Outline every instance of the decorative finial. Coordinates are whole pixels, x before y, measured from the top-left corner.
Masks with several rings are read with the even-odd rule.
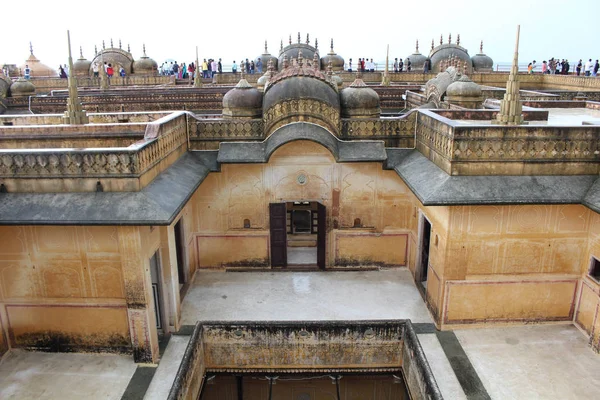
[[[110,47],[113,48],[114,48],[113,41],[112,37],[110,40]]]
[[[331,45],[330,50],[331,48],[331,53],[334,53],[333,41],[333,37],[331,40]]]
[[[244,80],[245,78],[245,69],[243,66],[241,69],[240,67],[241,75],[241,80]]]
[[[317,52],[315,52],[313,58],[313,67],[317,72],[320,68],[319,64],[320,64],[319,60],[319,56]]]
[[[280,52],[284,51],[283,50],[283,40],[281,40],[280,48]]]
[[[460,44],[460,34],[458,34],[457,37],[457,41],[456,43],[458,47]]]
[[[289,36],[289,45],[291,45],[292,44],[291,33]]]
[[[146,58],[147,58],[146,51],[145,42],[143,45],[143,57]]]
[[[463,63],[463,75],[465,75],[466,77],[468,70],[467,63],[465,60]]]
[[[299,31],[298,33],[298,43],[302,42],[301,41],[301,36]]]
[[[30,40],[30,54],[33,55],[33,50],[32,43]]]
[[[119,49],[122,49],[122,46],[121,39],[119,39]]]
[[[451,34],[449,34],[448,41],[449,44],[451,44]]]
[[[309,45],[310,43],[309,37],[309,33],[307,33],[307,35],[306,44]]]
[[[435,49],[434,48],[434,39],[432,39],[431,46],[431,50]]]
[[[327,75],[330,82],[333,75],[333,71],[332,60],[330,57],[327,67]]]
[[[483,54],[483,42],[481,39],[480,48],[480,54]]]
[[[80,46],[80,59],[83,59],[84,58],[82,52],[82,46]]]
[[[105,48],[105,42],[103,39],[102,44],[103,51]]]
[[[127,50],[130,54],[131,53],[130,46],[129,42],[127,46]]]
[[[267,40],[265,40],[265,54],[268,54],[267,45]]]
[[[302,52],[303,51],[299,50],[297,60],[298,65],[301,69],[303,66],[303,57]]]
[[[416,54],[419,54],[419,42],[417,38],[416,43]]]
[[[440,45],[444,44],[443,43],[443,35],[440,35]]]
[[[286,69],[289,67],[289,60],[287,55],[288,54],[284,55],[283,64],[283,68]]]
[[[97,45],[94,45],[94,50],[96,56],[98,54]]]
[[[318,40],[319,39],[315,38],[315,49],[318,50]]]

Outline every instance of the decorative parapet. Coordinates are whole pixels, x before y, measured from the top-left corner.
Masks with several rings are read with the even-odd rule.
[[[77,178],[120,177],[138,177],[158,163],[187,142],[187,125],[184,111],[169,115],[146,125],[145,139],[125,148],[96,148],[78,149],[72,148],[56,149],[20,149],[0,150],[0,178]],[[80,132],[85,133],[86,128],[95,129],[95,125],[84,125],[78,127]]]
[[[342,127],[340,137],[343,140],[384,140],[386,143],[386,147],[414,148],[414,142],[416,115],[416,112],[411,112],[401,117],[397,118],[350,119],[342,119]]]
[[[325,102],[313,99],[305,98],[299,99],[290,99],[281,101],[275,104],[268,109],[263,111],[263,116],[265,127],[265,133],[269,135],[281,126],[294,122],[307,122],[314,123],[323,127],[335,135],[339,135],[340,123],[340,113],[338,109]]]
[[[199,382],[202,376],[198,371],[209,373],[367,373],[388,372],[402,374],[412,398],[442,399],[439,389],[410,321],[400,320],[380,321],[279,321],[257,322],[200,322],[196,325],[173,384],[168,399],[199,398],[201,389]]]
[[[500,126],[473,123],[465,124],[455,120],[451,120],[428,110],[420,110],[416,130],[416,148],[447,173],[453,175],[577,175],[598,174],[600,170],[600,127],[587,125],[569,126],[548,126],[544,125],[512,126],[509,130]],[[460,111],[454,111],[455,117]]]
[[[190,140],[225,141],[229,140],[252,139],[262,139],[264,136],[264,125],[262,119],[241,119],[243,120],[215,118],[216,119],[190,119]]]

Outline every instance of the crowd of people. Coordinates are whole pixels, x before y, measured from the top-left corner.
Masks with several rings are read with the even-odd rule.
[[[598,58],[594,63],[591,58],[584,62],[582,58],[578,61],[573,70],[571,69],[571,65],[567,59],[552,58],[548,61],[544,60],[541,66],[541,74],[551,74],[566,75],[573,74],[577,76],[597,77],[600,66]],[[528,64],[528,74],[534,74],[537,66],[535,60]]]

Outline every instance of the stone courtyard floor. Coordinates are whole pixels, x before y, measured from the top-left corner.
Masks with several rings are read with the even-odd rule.
[[[0,364],[0,399],[6,400],[10,399],[19,400],[27,399],[46,400],[54,399],[69,400],[94,399],[121,399],[137,367],[130,355],[95,354],[51,353],[28,352],[20,350],[11,350],[2,360]]]

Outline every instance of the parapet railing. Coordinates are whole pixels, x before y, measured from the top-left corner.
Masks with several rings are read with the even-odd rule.
[[[195,327],[169,394],[168,400],[199,398],[207,373],[370,373],[381,372],[402,373],[412,398],[427,399],[443,399],[418,339],[409,320],[381,320],[376,321],[329,321],[199,322]]]

